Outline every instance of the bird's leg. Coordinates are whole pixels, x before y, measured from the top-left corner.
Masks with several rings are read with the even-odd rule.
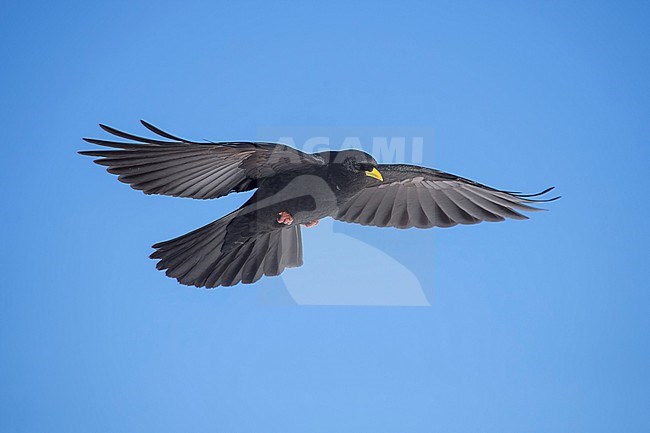
[[[279,213],[278,214],[277,222],[281,224],[290,225],[292,224],[294,220],[293,216],[290,213],[283,211]]]
[[[303,225],[307,228],[311,228],[317,225],[318,225],[319,221],[318,219],[316,220],[314,220]]]

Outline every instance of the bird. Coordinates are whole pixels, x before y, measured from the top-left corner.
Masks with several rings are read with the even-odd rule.
[[[156,267],[184,285],[208,288],[254,283],[264,276],[278,276],[287,268],[303,265],[303,253],[301,227],[312,228],[326,216],[344,222],[376,227],[413,228],[451,227],[460,224],[474,224],[484,221],[496,222],[508,219],[522,220],[529,218],[520,212],[543,211],[532,204],[554,201],[561,197],[543,198],[554,186],[533,195],[496,189],[468,179],[436,169],[406,164],[380,164],[368,153],[355,149],[306,153],[281,143],[249,141],[200,142],[179,138],[141,119],[141,124],[158,137],[151,138],[134,135],[103,124],[98,126],[121,141],[85,138],[86,142],[100,146],[97,150],[78,151],[82,155],[97,158],[93,162],[107,167],[107,171],[118,176],[118,180],[144,193],[196,199],[214,199],[236,192],[255,191],[240,208],[204,226],[178,237],[154,244],[151,258],[157,260]]]

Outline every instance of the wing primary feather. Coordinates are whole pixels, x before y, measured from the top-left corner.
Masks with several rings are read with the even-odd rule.
[[[512,195],[523,198],[534,197],[540,196],[545,194],[551,191],[556,188],[553,186],[534,194],[524,194],[517,192],[508,192]]]
[[[124,176],[119,176],[118,180],[125,183],[130,184],[136,189],[145,191],[164,190],[172,183],[178,182],[182,183],[186,180],[205,173],[210,173],[214,168],[210,162],[207,162],[198,166],[186,169],[168,169],[150,173],[144,173],[144,175],[135,174]]]
[[[151,150],[158,149],[162,149],[169,150],[161,146],[155,146],[150,144],[142,143],[126,143],[107,140],[89,138],[85,137],[84,136],[83,140],[89,143],[98,145],[102,146],[128,150],[129,149],[141,149],[146,148]]]
[[[450,199],[458,206],[473,217],[479,220],[492,221],[492,222],[503,221],[503,218],[496,215],[484,208],[479,206],[460,192],[460,188],[456,189],[448,189],[444,191]]]
[[[216,194],[219,188],[223,189],[222,185],[229,185],[233,181],[228,182],[229,179],[240,170],[237,166],[233,166],[229,167],[227,166],[201,179],[200,180],[200,184],[195,185],[200,188],[194,192],[197,196],[206,197]],[[226,191],[220,191],[221,195],[228,193],[229,189]]]
[[[202,154],[195,154],[173,159],[168,159],[158,162],[139,164],[124,166],[109,166],[107,170],[110,173],[122,176],[128,182],[129,180],[138,181],[146,181],[159,178],[163,176],[182,171],[196,169],[200,167],[208,165],[212,166],[215,165],[214,159]]]
[[[203,150],[175,149],[176,150],[169,149],[169,151],[152,152],[133,150],[124,151],[118,150],[94,151],[95,155],[103,158],[95,161],[100,165],[116,167],[145,166],[150,164],[170,162],[176,161],[184,158],[202,155],[210,155]]]
[[[200,174],[200,178],[192,179],[193,183],[185,185],[183,189],[174,188],[175,194],[186,196],[190,195],[190,196],[201,199],[206,199],[210,197],[226,195],[230,190],[232,181],[228,184],[228,179],[238,171],[237,167],[226,167],[222,170],[220,170],[215,173],[208,172]]]
[[[495,200],[490,200],[474,191],[464,188],[457,191],[476,204],[486,209],[492,213],[503,218],[522,219],[528,219],[528,217],[516,211],[511,207]]]
[[[443,227],[452,227],[458,225],[458,222],[454,221],[443,209],[439,204],[434,201],[435,208],[434,212],[436,216],[436,226]]]
[[[185,169],[170,170],[170,172],[166,174],[162,172],[156,173],[147,173],[147,175],[156,175],[154,176],[146,176],[140,181],[137,180],[138,175],[131,175],[126,180],[118,178],[121,182],[131,183],[135,189],[139,189],[145,191],[166,191],[170,192],[174,191],[176,196],[183,195],[183,191],[194,185],[185,185],[186,182],[199,182],[213,175],[219,175],[225,172],[233,173],[238,169],[235,167],[224,166],[218,167],[214,167],[214,161],[208,161],[201,164]]]
[[[465,211],[452,201],[446,193],[444,189],[440,189],[435,191],[437,200],[436,200],[439,205],[452,220],[458,223],[463,224],[473,224],[480,221],[473,217]]]
[[[144,120],[140,120],[141,124],[152,132],[156,134],[165,138],[186,143],[203,145],[201,144],[206,144],[204,143],[198,142],[185,139],[173,135],[165,131],[164,131],[148,122]]]
[[[173,145],[178,143],[172,143],[165,141],[158,140],[145,137],[136,136],[136,135],[124,132],[112,127],[108,126],[104,124],[99,124],[100,128],[109,133],[118,137],[139,142],[152,144],[164,146],[167,145]]]
[[[472,185],[466,185],[466,189],[488,200],[509,208],[516,208],[520,210],[535,212],[533,211],[541,211],[542,209],[530,206],[522,202],[523,199],[517,199],[517,197],[497,191],[491,191],[476,187]]]

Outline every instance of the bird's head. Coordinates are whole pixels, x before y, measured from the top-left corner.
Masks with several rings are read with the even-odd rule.
[[[361,177],[365,176],[376,179],[378,181],[383,181],[383,175],[379,172],[377,161],[368,153],[358,150],[344,150],[337,152],[330,152],[330,164],[335,164],[341,167],[350,175],[357,177]]]

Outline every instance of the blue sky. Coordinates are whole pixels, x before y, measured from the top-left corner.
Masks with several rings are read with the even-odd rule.
[[[0,430],[4,432],[350,431],[553,432],[647,431],[650,381],[647,199],[650,128],[649,7],[645,2],[334,2],[325,5],[205,2],[42,2],[5,4],[0,19],[2,158],[1,242],[2,290],[0,294]],[[120,183],[75,151],[87,148],[80,137],[101,135],[98,122],[137,132],[141,118],[188,138],[259,139],[262,131],[326,131],[387,129],[434,131],[424,142],[423,163],[499,187],[534,192],[552,184],[564,198],[530,220],[428,231],[375,229],[336,223],[330,229],[405,266],[425,292],[431,307],[298,306],[288,294],[287,279],[267,278],[254,285],[208,291],[180,286],[154,269],[149,245],[208,223],[244,202],[244,195],[206,202],[146,196]],[[349,259],[323,226],[305,233],[305,268],[292,271],[295,290],[303,284],[320,293],[352,287],[358,280],[400,288],[398,278],[385,278],[368,258],[354,276],[333,264],[318,267],[326,252]]]

